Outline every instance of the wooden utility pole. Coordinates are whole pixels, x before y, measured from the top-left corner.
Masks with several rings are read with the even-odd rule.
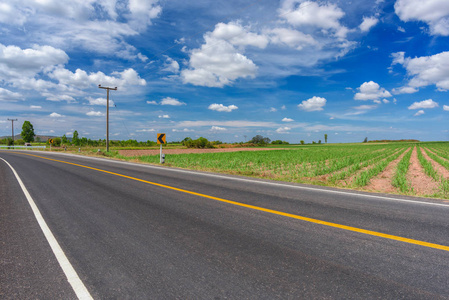
[[[108,90],[107,91],[107,99],[106,108],[107,106],[106,113],[106,152],[109,152],[109,91],[112,90],[117,90],[117,87],[113,88],[109,87],[102,87],[100,83],[99,85],[99,88]]]
[[[13,126],[14,122],[14,121],[18,121],[18,119],[10,119],[8,118],[7,120],[12,122],[12,140],[13,150],[14,148],[14,124]]]

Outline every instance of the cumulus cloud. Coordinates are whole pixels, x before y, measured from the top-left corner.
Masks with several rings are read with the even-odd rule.
[[[170,117],[170,116],[166,114],[164,115],[159,115],[158,118],[169,119]]]
[[[449,111],[449,106],[447,105],[443,105],[443,110],[445,111]]]
[[[289,127],[281,127],[275,130],[277,131],[275,132],[280,133],[290,133],[288,132],[292,129]]]
[[[318,41],[313,38],[310,34],[305,34],[302,32],[293,29],[285,28],[275,28],[268,31],[270,38],[271,43],[276,44],[283,44],[301,51],[304,47],[311,46],[319,46]]]
[[[164,57],[166,57],[166,61],[164,64],[162,71],[174,73],[176,74],[179,73],[179,69],[180,69],[179,63],[175,60],[167,56]]]
[[[307,100],[302,101],[302,103],[298,105],[299,108],[306,111],[321,111],[325,105],[327,101],[325,98],[315,96]]]
[[[150,101],[146,101],[147,104],[155,105],[159,104],[155,101],[154,100]]]
[[[32,105],[30,105],[30,108],[33,109],[42,109],[42,106]]]
[[[293,122],[294,120],[290,118],[285,117],[285,118],[282,119],[282,122]]]
[[[425,114],[424,110],[420,110],[413,115],[415,116],[419,116]]]
[[[11,80],[11,78],[31,77],[44,70],[54,66],[67,63],[69,58],[67,54],[63,50],[48,46],[33,46],[32,48],[22,49],[16,46],[6,46],[0,43],[0,79],[7,81]]]
[[[55,112],[51,113],[49,116],[52,118],[57,118],[62,117],[64,116]]]
[[[430,1],[414,0],[397,0],[394,6],[395,12],[403,22],[414,21],[421,21],[427,23],[430,29],[430,33],[433,35],[449,36],[449,2],[446,0],[434,0]]]
[[[225,106],[222,104],[218,104],[214,103],[214,104],[209,105],[208,109],[211,110],[222,112],[230,112],[234,110],[238,109],[238,107],[234,105]]]
[[[166,105],[177,106],[186,105],[186,103],[182,102],[175,98],[167,97],[161,100],[160,105]]]
[[[210,130],[213,131],[227,131],[227,129],[222,127],[216,126],[212,126]]]
[[[340,24],[340,19],[344,17],[345,13],[335,4],[327,3],[320,4],[316,2],[296,0],[288,0],[284,1],[279,11],[280,15],[289,23],[295,26],[313,26],[327,30],[332,30],[337,35],[344,38],[348,32],[347,28]]]
[[[184,83],[188,83],[199,86],[218,87],[222,87],[226,85],[230,85],[239,78],[254,78],[256,74],[257,68],[253,61],[242,54],[246,46],[252,46],[260,48],[265,48],[268,42],[267,37],[250,32],[250,29],[234,22],[227,23],[229,24],[218,23],[213,32],[209,32],[204,35],[205,43],[199,49],[195,49],[190,52],[189,68],[181,71],[181,77]]]
[[[397,89],[395,87],[392,91],[393,94],[412,94],[418,92],[418,89],[414,87],[405,86]]]
[[[185,129],[172,129],[173,132],[193,132],[195,131],[187,128],[183,128]]]
[[[106,106],[107,100],[106,98],[97,98],[87,97],[88,102],[89,100],[89,105],[97,105]],[[110,107],[115,105],[115,103],[110,98],[109,103],[109,105]]]
[[[90,111],[85,114],[88,116],[104,116],[105,114],[99,111]]]
[[[358,87],[359,92],[355,94],[354,99],[357,100],[378,100],[381,98],[391,97],[392,95],[388,91],[383,88],[382,88],[376,83],[372,81],[371,81],[363,83],[359,88]]]
[[[11,91],[0,87],[0,101],[14,101],[21,100],[23,96],[19,93],[13,92]]]
[[[433,101],[432,99],[428,99],[420,102],[415,102],[407,108],[411,110],[416,109],[426,109],[435,108],[439,106],[437,102]]]
[[[378,23],[379,20],[377,18],[373,17],[363,17],[363,21],[360,25],[359,27],[362,32],[367,32]]]
[[[48,74],[49,77],[56,80],[61,84],[81,88],[86,88],[100,84],[103,86],[118,87],[123,87],[137,85],[143,86],[146,85],[146,81],[140,77],[134,69],[130,68],[120,72],[114,72],[109,76],[100,71],[94,73],[92,72],[88,74],[85,70],[78,69],[74,73],[64,68],[57,68]]]
[[[269,111],[271,112],[275,112],[278,110],[276,108],[272,107],[270,107]]]
[[[438,89],[446,91],[449,90],[449,51],[445,51],[431,56],[425,56],[413,58],[405,57],[404,52],[399,52],[394,55],[393,65],[394,63],[401,64],[406,69],[407,75],[411,78],[408,83],[408,87],[414,89],[431,85],[435,85]]]

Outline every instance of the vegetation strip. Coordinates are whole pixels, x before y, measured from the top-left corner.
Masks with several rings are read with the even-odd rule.
[[[88,169],[133,180],[176,191],[198,196],[217,201],[264,212],[287,217],[312,223],[359,233],[407,243],[449,252],[449,246],[432,243],[383,233],[335,223],[325,221],[288,213],[238,202],[208,195],[182,189],[137,178],[113,172],[83,165],[59,160],[44,157],[30,154],[23,154],[25,155],[32,156],[43,159],[57,162],[71,165]]]

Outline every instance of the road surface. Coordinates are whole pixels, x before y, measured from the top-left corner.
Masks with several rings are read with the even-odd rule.
[[[52,153],[25,151],[0,151],[0,238],[1,242],[0,271],[0,299],[75,299],[79,298],[110,299],[296,299],[449,299],[449,201],[380,195],[188,171]],[[49,233],[42,229],[45,224],[54,240],[49,242]]]

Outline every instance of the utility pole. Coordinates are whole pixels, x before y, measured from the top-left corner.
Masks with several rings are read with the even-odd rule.
[[[106,108],[107,106],[106,115],[106,151],[109,152],[109,91],[112,90],[117,90],[117,87],[113,88],[109,87],[102,87],[100,83],[99,85],[99,88],[108,90],[107,91],[107,99]]]
[[[13,146],[13,150],[14,148],[14,124],[13,126],[14,122],[14,121],[18,121],[18,119],[10,119],[8,118],[7,120],[12,122],[12,138],[13,144],[12,142]]]

